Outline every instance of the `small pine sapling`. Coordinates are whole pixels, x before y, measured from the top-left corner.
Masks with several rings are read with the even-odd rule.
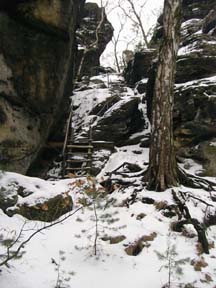
[[[173,280],[175,274],[175,276],[179,276],[183,275],[183,272],[182,265],[186,264],[191,259],[187,258],[181,259],[177,259],[178,254],[176,250],[176,245],[174,244],[172,244],[172,236],[171,231],[168,235],[167,246],[165,253],[162,253],[158,251],[155,251],[159,259],[160,260],[164,262],[165,262],[161,267],[159,271],[164,268],[167,269],[168,273],[168,279],[167,283],[161,288],[170,288],[175,287]]]

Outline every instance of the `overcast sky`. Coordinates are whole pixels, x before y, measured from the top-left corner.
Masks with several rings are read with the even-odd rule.
[[[123,50],[128,49],[133,50],[135,44],[139,42],[142,38],[136,35],[132,30],[132,24],[130,20],[125,21],[122,10],[117,8],[111,11],[107,16],[109,20],[112,24],[115,30],[115,35],[118,34],[119,28],[121,24],[119,23],[124,21],[124,28],[121,34],[119,43],[118,44],[118,53],[120,57]],[[142,3],[146,2],[143,10],[142,17],[142,21],[146,31],[148,31],[156,22],[158,16],[162,10],[164,0],[134,0],[137,9],[139,10],[138,5],[142,4]],[[113,66],[114,62],[113,51],[113,44],[110,42],[107,47],[101,58],[101,64],[105,66]],[[117,4],[118,0],[108,0],[108,6],[107,10],[109,11],[111,7],[113,7]],[[100,6],[101,0],[88,0],[85,2],[95,2]],[[133,38],[134,40],[127,48],[127,43],[131,41]]]

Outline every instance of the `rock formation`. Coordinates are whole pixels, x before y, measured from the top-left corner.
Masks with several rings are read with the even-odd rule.
[[[51,132],[58,122],[59,118],[67,105],[68,96],[71,95],[74,63],[75,47],[75,33],[80,15],[80,11],[85,1],[69,0],[64,1],[56,0],[37,0],[27,1],[14,1],[8,5],[8,1],[1,1],[0,6],[0,110],[0,169],[4,169],[26,173],[30,165],[37,155]]]
[[[192,157],[201,161],[204,165],[204,175],[214,176],[216,173],[215,165],[212,165],[212,161],[215,157],[216,151],[214,146],[216,134],[216,55],[216,39],[215,35],[216,23],[216,18],[215,1],[192,1],[187,5],[186,0],[184,3],[184,19],[182,25],[182,39],[180,49],[178,54],[177,69],[175,95],[175,117],[174,117],[176,141],[180,155]]]
[[[135,53],[134,57],[130,62],[129,60],[128,64],[123,72],[124,77],[127,83],[130,87],[132,87],[139,81],[144,78],[148,78],[149,76],[149,70],[151,66],[153,60],[156,56],[157,54],[155,49],[146,49],[148,50],[137,52]]]
[[[107,45],[111,41],[113,34],[113,28],[111,24],[107,19],[104,8],[100,8],[96,3],[86,3],[84,7],[83,18],[80,27],[77,31],[78,53],[77,70],[79,70],[79,65],[83,65],[80,68],[79,79],[83,76],[92,76],[97,75],[97,70],[100,65],[100,57]]]
[[[57,182],[45,181],[41,179],[37,178],[28,177],[23,175],[19,175],[19,179],[15,179],[16,173],[5,172],[4,174],[0,173],[1,182],[0,185],[0,207],[4,212],[6,214],[11,217],[15,214],[19,214],[30,220],[38,220],[47,222],[51,222],[57,219],[61,216],[69,212],[73,209],[73,203],[71,195],[69,195],[70,190],[66,183],[65,189],[60,186],[59,187]]]
[[[179,155],[201,160],[204,165],[206,175],[215,175],[216,171],[215,167],[212,163],[215,153],[216,121],[216,38],[216,13],[214,0],[201,1],[195,0],[183,0],[183,21],[181,31],[181,42],[178,55],[177,66],[175,94],[174,120],[176,143]],[[149,60],[148,53],[143,52],[140,61],[132,61],[126,72],[126,79],[128,84],[135,84],[134,80],[139,80],[143,78],[150,78],[147,85],[147,101],[149,102],[148,113],[150,115],[151,105],[151,100],[154,82],[154,74],[155,64],[152,71],[148,71],[148,66],[142,65]],[[159,41],[162,36],[162,16],[158,20],[158,24],[151,42],[152,47],[157,49]],[[137,89],[142,93],[145,93],[146,87],[142,82]]]
[[[75,72],[81,60],[82,49],[77,53],[77,48],[90,46],[96,39],[95,32],[101,17],[102,10],[94,3],[87,3],[84,10],[84,1],[70,0],[63,1],[57,0],[18,0],[14,0],[9,6],[8,1],[1,1],[0,6],[0,112],[0,169],[22,173],[26,173],[41,151],[48,138],[62,141],[64,136],[62,133],[66,115],[68,111],[69,97],[72,93],[73,80]],[[114,30],[106,18],[100,30],[97,49],[91,48],[85,56],[82,71],[86,76],[93,66],[99,66],[99,58],[111,38]],[[76,33],[79,24],[81,29]]]

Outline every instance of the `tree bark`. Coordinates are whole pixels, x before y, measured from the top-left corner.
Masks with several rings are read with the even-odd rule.
[[[174,88],[176,65],[176,59],[180,38],[181,8],[182,0],[165,0],[164,4],[163,21],[163,29],[164,37],[160,48],[158,64],[154,89],[152,108],[152,115],[151,140],[149,156],[149,165],[147,173],[148,189],[159,191],[163,191],[169,187],[175,186],[179,184],[177,165],[175,155],[173,139],[173,116],[174,94],[173,92]]]

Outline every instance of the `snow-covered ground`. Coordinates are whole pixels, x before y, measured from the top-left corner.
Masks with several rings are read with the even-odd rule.
[[[2,173],[0,181],[1,186],[10,186],[13,182],[34,193],[25,198],[19,199],[20,203],[35,204],[47,198],[63,193],[67,193],[73,198],[74,208],[71,214],[85,203],[83,207],[73,215],[61,223],[44,230],[33,237],[23,248],[19,257],[9,262],[9,266],[0,266],[0,288],[101,288],[119,287],[130,288],[161,288],[168,282],[170,277],[171,285],[165,287],[204,288],[214,288],[216,284],[216,253],[214,246],[216,239],[216,226],[207,229],[207,237],[211,248],[209,255],[200,253],[196,232],[191,224],[185,225],[184,232],[174,232],[171,227],[178,219],[177,213],[169,217],[169,207],[175,204],[172,195],[171,189],[161,193],[146,190],[143,185],[141,172],[147,168],[148,158],[148,148],[141,148],[138,144],[118,148],[111,156],[102,171],[96,178],[99,183],[106,178],[107,172],[111,172],[117,168],[126,161],[140,166],[141,171],[137,172],[128,172],[127,167],[123,167],[112,177],[129,182],[128,187],[117,184],[113,186],[113,192],[108,195],[98,183],[94,193],[94,180],[90,178],[73,179],[49,181],[24,176],[14,173]],[[37,221],[28,221],[20,215],[9,217],[0,210],[0,263],[7,253],[7,246],[11,239],[16,239],[20,231],[23,230],[18,242],[12,247],[12,251],[33,233],[49,223]],[[200,189],[193,189],[181,186],[172,188],[177,192],[182,191],[187,199],[187,204],[192,217],[202,221],[204,216],[211,211],[215,211],[214,192],[211,193]],[[190,173],[194,174],[202,168],[190,159],[180,165]],[[81,114],[87,113],[81,107],[77,110]],[[87,99],[86,91],[82,91],[82,95]],[[81,98],[81,94],[75,98],[77,102]],[[102,92],[101,101],[106,93]],[[202,203],[195,198],[202,198]],[[89,207],[86,203],[92,203]],[[98,92],[93,90],[93,94]]]
[[[197,236],[191,224],[187,226],[188,238],[181,233],[172,232],[170,228],[171,223],[177,220],[177,217],[168,218],[163,215],[163,210],[159,207],[164,203],[173,204],[171,190],[161,193],[143,190],[139,192],[135,203],[126,205],[128,200],[134,192],[134,187],[123,189],[118,188],[111,194],[96,200],[98,223],[97,255],[94,255],[94,245],[96,229],[95,213],[92,206],[83,208],[73,216],[62,223],[52,227],[35,236],[22,250],[22,255],[19,259],[13,260],[9,263],[11,267],[1,267],[2,270],[0,276],[2,288],[22,288],[73,287],[82,288],[86,287],[97,288],[102,286],[106,288],[122,286],[128,288],[133,287],[140,288],[144,287],[159,288],[168,281],[169,271],[171,273],[173,285],[181,284],[194,283],[192,287],[213,287],[216,280],[216,249],[210,249],[210,255],[199,255],[199,249],[197,249]],[[26,219],[16,214],[11,218],[0,212],[1,228],[0,233],[1,241],[16,237]],[[141,237],[153,235],[153,232],[156,238],[143,241],[143,250],[136,256],[126,255],[125,248],[137,242]],[[24,241],[31,232],[46,225],[42,222],[28,221],[19,241]],[[62,191],[70,190],[69,184],[75,180],[61,180],[45,184],[51,193],[57,187]],[[146,151],[138,155],[133,153],[131,147],[125,147],[125,152],[132,163],[138,162],[146,157]],[[122,150],[117,155],[113,155],[107,165],[107,171],[118,166],[123,159]],[[189,206],[193,212],[192,216],[198,219],[202,219],[204,206],[191,202]],[[208,192],[190,189],[190,193],[201,197],[212,204],[208,197]],[[116,244],[110,244],[110,240],[105,241],[101,238],[121,236],[125,236],[125,240]],[[209,242],[213,243],[216,239],[216,227],[211,227],[207,233]],[[25,181],[25,186],[32,185],[32,178],[17,175],[13,173],[12,176],[16,179]],[[193,260],[206,262],[206,267],[201,268],[201,271],[194,271]],[[46,193],[43,180],[34,178],[33,183],[41,187],[41,192]],[[79,206],[77,189],[70,191],[76,204],[75,210]],[[154,204],[146,204],[141,201],[143,197],[154,199]],[[6,254],[6,246],[1,245],[1,255]],[[175,267],[167,267],[171,258],[175,263]],[[185,187],[179,187],[180,191],[188,191]],[[10,178],[12,173],[8,173],[3,177]],[[83,195],[82,188],[80,194],[81,199]],[[141,180],[137,179],[138,185]]]

